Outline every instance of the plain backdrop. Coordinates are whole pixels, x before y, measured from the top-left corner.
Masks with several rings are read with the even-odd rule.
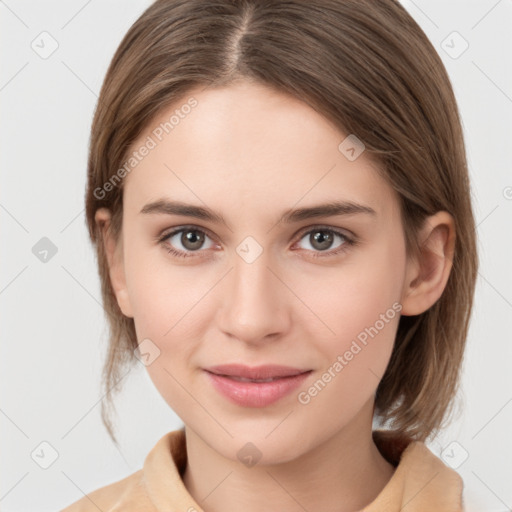
[[[91,491],[124,477],[141,468],[146,455],[162,435],[183,425],[160,396],[140,363],[123,381],[124,388],[117,401],[120,451],[112,444],[100,420],[100,375],[107,338],[95,258],[86,230],[83,204],[89,131],[96,101],[108,64],[125,32],[150,2],[141,0],[30,0],[0,0],[1,73],[0,78],[1,123],[0,182],[1,263],[0,268],[1,346],[0,457],[0,509],[4,512],[58,510]],[[503,511],[512,509],[512,346],[511,341],[512,319],[512,156],[512,4],[511,0],[403,1],[405,7],[423,28],[441,56],[450,75],[462,115],[470,169],[481,261],[460,397],[463,411],[459,419],[429,445],[432,451],[454,466],[464,479],[467,511]],[[46,263],[36,255],[43,245],[49,251]]]

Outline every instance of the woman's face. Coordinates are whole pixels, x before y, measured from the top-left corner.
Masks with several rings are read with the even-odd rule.
[[[240,448],[250,441],[259,449],[263,462],[287,461],[313,448],[347,427],[364,409],[371,416],[374,394],[388,364],[399,320],[407,263],[397,195],[375,170],[363,149],[356,144],[305,103],[259,85],[241,83],[224,88],[196,88],[180,103],[162,112],[132,146],[138,162],[125,178],[120,271],[115,286],[119,304],[126,315],[134,318],[137,336],[150,377],[165,401],[195,433],[217,452],[234,460]],[[215,365],[238,364],[252,368],[263,365],[287,366],[303,376],[284,378],[282,370],[256,376],[282,376],[273,382],[241,382],[235,367],[233,377],[212,377]],[[362,206],[358,212],[320,212],[327,205],[348,202]],[[189,210],[176,213],[175,203],[188,206]]]

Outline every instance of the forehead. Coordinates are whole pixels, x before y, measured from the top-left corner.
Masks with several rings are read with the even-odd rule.
[[[180,100],[159,112],[132,146],[130,154],[145,146],[150,147],[125,178],[124,194],[127,203],[140,210],[147,202],[163,196],[196,203],[200,200],[213,206],[227,204],[247,208],[251,206],[274,208],[292,207],[297,201],[303,203],[330,200],[351,200],[369,204],[378,212],[390,208],[395,199],[392,189],[377,172],[375,163],[364,153],[351,162],[338,147],[348,137],[307,104],[295,98],[261,85],[244,82],[220,88],[200,87],[191,90]]]

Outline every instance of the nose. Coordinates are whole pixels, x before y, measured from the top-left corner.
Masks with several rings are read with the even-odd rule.
[[[251,344],[274,340],[285,333],[290,328],[290,293],[279,278],[280,270],[273,265],[265,250],[256,260],[249,263],[237,254],[234,254],[232,269],[226,277],[223,285],[221,303],[217,319],[219,327],[226,335]]]

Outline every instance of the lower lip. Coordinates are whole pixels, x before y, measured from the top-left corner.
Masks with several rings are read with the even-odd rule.
[[[276,402],[291,392],[302,384],[309,375],[312,371],[293,376],[280,378],[270,382],[243,382],[232,379],[228,377],[215,374],[207,371],[208,375],[216,389],[235,404],[246,407],[264,407]]]

